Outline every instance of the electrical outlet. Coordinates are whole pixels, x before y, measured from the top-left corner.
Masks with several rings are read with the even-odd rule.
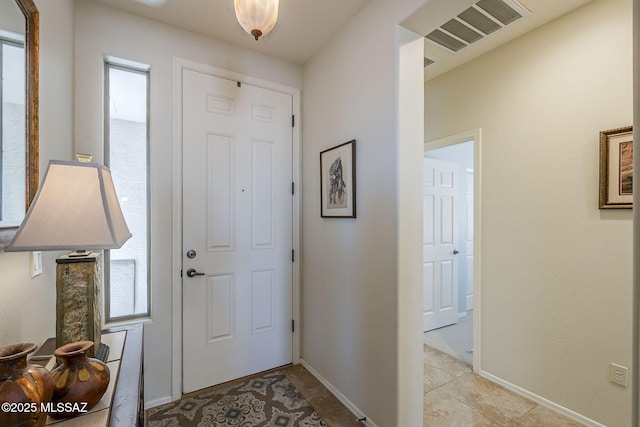
[[[610,363],[610,382],[627,388],[628,382],[628,368],[618,365],[614,363]]]

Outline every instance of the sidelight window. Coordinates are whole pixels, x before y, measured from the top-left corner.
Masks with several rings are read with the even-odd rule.
[[[105,322],[110,322],[150,316],[150,299],[149,168],[149,68],[142,66],[132,66],[110,61],[105,61],[105,163],[111,170],[115,186],[126,221],[133,236],[120,249],[105,251]]]

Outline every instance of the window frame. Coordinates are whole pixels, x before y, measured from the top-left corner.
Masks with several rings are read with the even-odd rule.
[[[147,270],[146,279],[147,291],[146,312],[122,316],[111,317],[110,278],[110,269],[111,261],[110,250],[104,250],[104,267],[103,271],[104,279],[103,289],[104,293],[104,325],[125,324],[151,318],[152,309],[151,302],[151,201],[150,178],[150,89],[151,72],[150,66],[121,59],[105,57],[104,62],[104,145],[104,165],[110,168],[110,150],[111,146],[110,133],[110,75],[109,70],[113,69],[140,74],[146,76],[146,157],[145,161],[146,175],[146,236]]]

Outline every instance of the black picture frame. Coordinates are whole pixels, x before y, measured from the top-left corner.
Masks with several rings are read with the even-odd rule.
[[[320,176],[321,218],[356,218],[356,153],[355,149],[356,143],[355,139],[320,152]]]

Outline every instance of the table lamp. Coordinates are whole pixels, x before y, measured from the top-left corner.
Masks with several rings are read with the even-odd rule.
[[[93,163],[50,161],[42,183],[22,222],[13,239],[5,250],[9,252],[30,251],[74,250],[74,252],[56,259],[56,346],[59,347],[67,343],[86,340],[94,342],[92,358],[100,349],[101,312],[102,306],[100,291],[102,279],[102,263],[101,250],[120,248],[131,236],[120,207],[109,169],[102,165]],[[103,344],[102,352],[106,351]]]

